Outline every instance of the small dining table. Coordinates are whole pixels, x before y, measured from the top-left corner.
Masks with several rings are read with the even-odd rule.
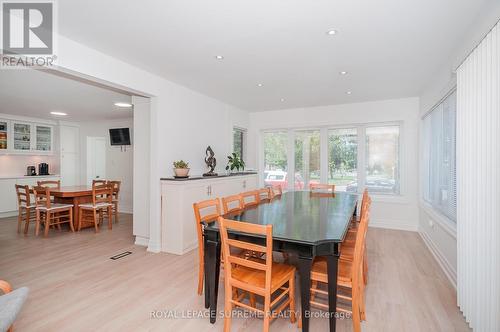
[[[325,256],[327,261],[328,283],[329,326],[331,332],[336,330],[336,317],[338,261],[340,254],[340,245],[346,236],[351,218],[356,215],[358,195],[344,193],[316,194],[304,191],[284,192],[281,197],[274,200],[243,211],[239,213],[226,215],[225,218],[255,224],[264,225],[271,224],[273,228],[273,251],[284,252],[297,257],[297,266],[300,279],[302,324],[303,331],[309,331],[311,272],[313,261],[316,256]],[[220,259],[221,243],[218,222],[204,225],[205,296],[205,307],[210,309],[210,323],[216,323],[218,289],[220,270]],[[229,237],[259,244],[265,244],[265,239],[260,236],[230,232]]]
[[[79,205],[92,202],[92,186],[82,185],[78,186],[63,186],[59,188],[50,188],[50,193],[54,198],[54,202],[56,203],[73,204],[73,225],[76,231],[79,221]],[[94,226],[90,223],[86,223],[81,225],[82,229],[83,228]],[[30,191],[33,192],[32,188]]]

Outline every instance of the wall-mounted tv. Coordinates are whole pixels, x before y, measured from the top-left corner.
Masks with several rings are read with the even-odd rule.
[[[130,138],[130,133],[129,128],[117,128],[113,129],[109,129],[110,135],[110,141],[112,146],[115,145],[122,146],[127,145],[131,145]]]

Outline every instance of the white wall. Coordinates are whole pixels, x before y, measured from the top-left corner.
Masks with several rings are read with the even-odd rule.
[[[80,184],[85,185],[90,185],[87,182],[87,137],[104,137],[106,140],[106,174],[105,179],[110,180],[117,180],[121,181],[119,209],[119,212],[132,213],[133,207],[133,200],[132,196],[133,190],[133,146],[134,142],[132,140],[132,146],[127,147],[123,152],[120,146],[110,146],[109,131],[110,128],[130,128],[132,138],[133,136],[133,118],[128,119],[112,120],[102,121],[102,120],[87,122],[80,122]]]
[[[427,113],[452,89],[456,86],[456,77],[455,70],[468,54],[480,41],[495,24],[500,18],[500,1],[489,1],[481,14],[476,20],[474,24],[467,30],[469,34],[463,35],[454,51],[449,56],[448,61],[438,68],[434,77],[425,87],[420,96],[420,118]],[[456,286],[457,252],[456,231],[456,225],[450,222],[422,202],[419,193],[419,207],[420,211],[419,232],[438,262],[441,266],[454,286]],[[419,120],[419,127],[422,125]]]
[[[149,192],[143,194],[143,198],[150,201],[149,215],[134,213],[134,222],[149,225],[148,240],[148,250],[156,252],[160,251],[161,238],[160,205],[160,177],[172,175],[171,164],[176,159],[184,159],[190,162],[193,173],[201,173],[204,169],[203,156],[207,145],[212,145],[218,157],[220,168],[225,164],[225,154],[230,151],[229,131],[231,127],[231,121],[245,121],[245,113],[236,108],[181,86],[64,37],[58,36],[58,65],[60,70],[109,85],[135,90],[146,96],[151,97],[149,124],[145,121],[140,124],[149,126],[139,131],[148,135],[150,140],[138,140],[142,143],[135,148],[150,150],[149,163],[140,165],[134,172],[150,175]]]
[[[248,166],[261,168],[259,164],[259,143],[260,131],[264,129],[305,128],[387,122],[402,122],[401,140],[401,173],[402,191],[401,196],[389,197],[381,195],[373,197],[373,202],[371,221],[371,225],[375,226],[416,231],[418,226],[417,189],[418,191],[417,174],[418,150],[417,135],[419,104],[418,97],[402,99],[317,107],[250,113],[250,129],[248,135]]]

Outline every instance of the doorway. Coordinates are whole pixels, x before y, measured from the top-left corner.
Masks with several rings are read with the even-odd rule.
[[[86,183],[91,184],[94,179],[106,179],[106,137],[87,137],[87,179]]]

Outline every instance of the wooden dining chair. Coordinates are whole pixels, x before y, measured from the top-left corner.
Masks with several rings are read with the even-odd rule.
[[[233,213],[240,213],[244,208],[244,203],[243,199],[241,195],[231,195],[233,196],[224,197],[221,199],[222,203],[222,206],[224,215],[230,214]]]
[[[271,188],[267,187],[268,188],[262,188],[258,190],[259,194],[259,203],[268,203],[271,201],[272,197]]]
[[[45,187],[53,189],[59,189],[61,188],[61,184],[60,180],[47,180],[43,181],[37,181],[37,185],[41,187]]]
[[[351,314],[353,323],[353,330],[356,332],[361,332],[361,321],[366,319],[365,310],[364,290],[365,286],[362,273],[363,265],[363,250],[366,239],[366,235],[369,213],[367,213],[361,218],[359,232],[357,233],[354,251],[354,256],[352,262],[339,259],[338,266],[337,285],[338,289],[337,293],[338,305],[335,311]],[[328,291],[323,289],[328,286],[327,260],[323,257],[318,257],[314,260],[311,272],[311,279],[312,283],[311,292],[311,305],[327,310],[329,306],[321,301],[319,297],[322,295],[328,297]],[[346,302],[350,305],[350,309],[342,306],[342,302]],[[323,285],[327,286],[322,289],[318,288]]]
[[[230,332],[232,309],[238,307],[253,311],[263,316],[264,324],[263,331],[267,332],[271,321],[281,312],[288,307],[290,312],[290,321],[295,324],[295,266],[273,262],[272,256],[273,246],[272,225],[258,225],[237,221],[232,221],[220,217],[219,220],[223,254],[225,258],[225,299],[224,332]],[[229,234],[231,232],[254,234],[265,238],[265,245],[259,245],[231,238]],[[252,258],[246,259],[234,254],[235,249],[258,252],[265,255],[265,259]],[[250,295],[247,303],[242,302],[247,294],[264,297],[263,308],[257,308],[256,302]]]
[[[198,287],[197,291],[198,295],[201,295],[203,291],[204,269],[204,240],[203,224],[209,224],[217,221],[221,214],[220,203],[219,199],[217,198],[215,199],[207,200],[199,202],[193,204],[193,208],[195,217],[196,226],[198,241],[199,269],[198,280]]]
[[[31,201],[31,196],[30,191],[28,185],[15,185],[16,192],[18,201],[18,227],[17,232],[20,233],[23,222],[25,223],[24,230],[24,234],[27,234],[29,229],[29,224],[31,221],[36,222],[36,214],[35,210],[36,206],[34,202]]]
[[[80,231],[83,222],[93,222],[95,229],[95,233],[99,232],[99,226],[102,222],[101,213],[106,213],[108,218],[108,229],[112,229],[112,198],[113,190],[111,186],[106,183],[103,184],[99,181],[95,181],[92,186],[92,202],[78,205],[79,208],[78,231]]]
[[[245,208],[258,206],[260,202],[260,192],[257,190],[252,191],[244,192],[240,194],[242,197],[244,205]]]
[[[282,195],[283,191],[281,185],[274,185],[270,187],[271,191],[272,200],[273,199],[280,198]]]
[[[328,193],[334,193],[335,189],[335,185],[326,184],[322,184],[310,183],[309,186],[311,192]]]
[[[118,213],[119,203],[119,196],[121,184],[121,181],[108,181],[107,183],[112,189],[112,215],[113,215],[115,219],[115,223],[118,223],[119,219]]]
[[[33,188],[35,198],[36,214],[36,218],[35,235],[38,236],[41,223],[43,218],[44,230],[44,236],[47,237],[50,226],[57,226],[60,230],[60,225],[64,223],[68,223],[72,232],[74,232],[73,219],[73,204],[66,204],[52,203],[50,192],[50,187],[37,186]]]

